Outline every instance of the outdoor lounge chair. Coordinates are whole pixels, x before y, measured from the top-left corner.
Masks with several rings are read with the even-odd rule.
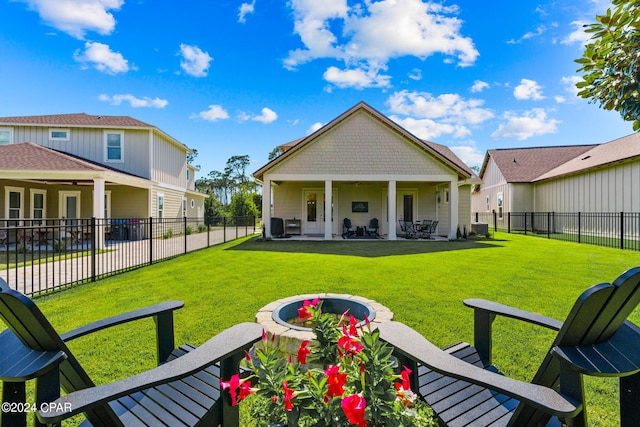
[[[418,231],[419,237],[426,239],[429,239],[436,231],[437,226],[439,222],[440,221],[434,220],[436,221],[429,220],[425,220],[420,224],[420,228]]]
[[[344,218],[343,223],[343,229],[342,238],[345,239],[353,237],[357,235],[357,232],[353,229],[351,220],[348,218]]]
[[[370,237],[376,238],[380,238],[379,229],[379,222],[377,218],[372,218],[366,231],[367,236]]]
[[[559,420],[570,426],[586,427],[587,423],[582,374],[607,377],[620,377],[620,425],[624,427],[635,426],[640,418],[640,328],[625,319],[640,302],[640,268],[634,268],[625,272],[612,283],[598,284],[586,290],[578,299],[564,322],[492,302],[478,299],[465,300],[464,305],[474,308],[474,335],[475,347],[463,342],[440,350],[415,331],[401,323],[391,322],[379,324],[380,337],[394,346],[397,353],[414,371],[412,381],[417,384],[420,394],[431,406],[444,426],[559,426]],[[491,325],[497,315],[524,321],[559,332],[531,383],[522,382],[501,375],[491,363]]]
[[[3,382],[2,402],[26,402],[24,381],[36,378],[36,399],[39,422],[60,426],[61,421],[75,414],[84,413],[87,419],[84,425],[103,426],[185,426],[215,425],[238,426],[238,407],[232,407],[227,397],[221,399],[219,377],[228,378],[238,370],[238,363],[244,351],[261,338],[262,327],[255,323],[241,323],[221,332],[199,347],[183,346],[174,350],[173,311],[185,305],[179,301],[166,302],[95,322],[59,336],[35,303],[24,295],[12,289],[0,278],[0,316],[8,327],[0,336],[0,378]],[[65,344],[69,341],[103,329],[152,316],[156,325],[158,360],[160,366],[135,376],[97,387]],[[2,416],[1,426],[25,426],[27,412],[5,412]],[[69,394],[59,399],[61,386]],[[52,402],[43,409],[41,405]]]
[[[399,220],[399,223],[401,231],[406,239],[416,239],[417,237],[417,233],[414,225],[412,221]]]

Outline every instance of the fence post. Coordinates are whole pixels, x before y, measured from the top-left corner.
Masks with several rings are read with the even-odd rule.
[[[526,212],[522,212],[522,216],[524,217],[524,235],[527,235],[527,226],[528,216]]]
[[[257,216],[253,215],[253,234],[257,233],[256,232],[256,217]]]
[[[479,212],[476,212],[475,215],[475,222],[478,223],[479,221]]]
[[[581,243],[581,212],[578,212],[578,243]]]
[[[226,243],[226,220],[227,216],[223,217],[223,243]]]
[[[97,239],[96,228],[96,218],[92,216],[91,221],[91,282],[96,282],[96,243]]]
[[[210,247],[210,221],[207,225],[206,223],[207,229],[207,247]]]
[[[511,212],[508,212],[507,215],[507,230],[509,234],[511,231]]]
[[[186,255],[187,251],[187,218],[185,215],[183,218],[183,222],[184,240],[184,252]]]
[[[620,212],[620,249],[624,249],[624,229],[625,231],[624,222],[624,212]]]
[[[549,212],[547,212],[547,235],[548,239],[550,239],[551,221],[551,213]]]
[[[238,239],[238,218],[240,217],[234,217],[235,223],[235,239]]]
[[[535,213],[533,212],[531,212],[531,232],[535,234]]]
[[[153,224],[153,217],[149,217],[149,265],[153,265],[153,250],[154,244],[153,239],[154,241]]]
[[[494,228],[494,232],[498,231],[497,230],[497,212],[495,210],[492,212],[493,216]]]

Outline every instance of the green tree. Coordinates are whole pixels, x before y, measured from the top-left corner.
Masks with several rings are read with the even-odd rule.
[[[605,15],[596,15],[596,22],[586,25],[586,32],[592,34],[591,38],[586,46],[582,57],[575,61],[581,65],[577,72],[583,72],[583,80],[576,85],[580,90],[578,95],[589,100],[607,110],[614,110],[620,113],[624,120],[633,121],[634,132],[640,129],[640,95],[638,89],[638,80],[640,72],[640,3],[636,0],[612,0],[615,9],[608,9]]]

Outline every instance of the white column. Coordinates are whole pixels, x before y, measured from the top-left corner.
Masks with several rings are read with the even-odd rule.
[[[451,239],[456,239],[456,232],[458,224],[458,204],[459,202],[457,181],[451,181],[449,184],[449,226],[450,224],[449,237]]]
[[[388,240],[396,240],[396,181],[388,181],[388,186],[388,237],[387,235]]]
[[[325,192],[324,215],[324,240],[332,240],[332,232],[333,224],[332,217],[332,203],[333,205],[332,196],[332,180],[325,180]]]
[[[96,233],[95,240],[97,249],[104,249],[104,236],[107,224],[106,225],[104,216],[105,208],[105,180],[100,178],[96,178],[92,181],[94,182],[93,195],[93,215],[96,219],[97,228],[98,232]]]
[[[271,238],[271,230],[270,226],[271,212],[271,181],[268,179],[264,179],[262,189],[262,220],[264,228],[265,238]]]

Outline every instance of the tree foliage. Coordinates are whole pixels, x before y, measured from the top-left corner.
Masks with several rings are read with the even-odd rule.
[[[612,0],[614,9],[608,9],[605,15],[596,16],[596,22],[585,26],[585,31],[592,34],[591,38],[586,46],[582,57],[575,61],[582,66],[577,71],[583,73],[583,80],[576,85],[580,90],[578,95],[598,104],[601,108],[618,111],[626,121],[633,121],[633,129],[637,132],[640,128],[640,95],[638,89],[638,78],[640,74],[640,2],[636,0]]]

